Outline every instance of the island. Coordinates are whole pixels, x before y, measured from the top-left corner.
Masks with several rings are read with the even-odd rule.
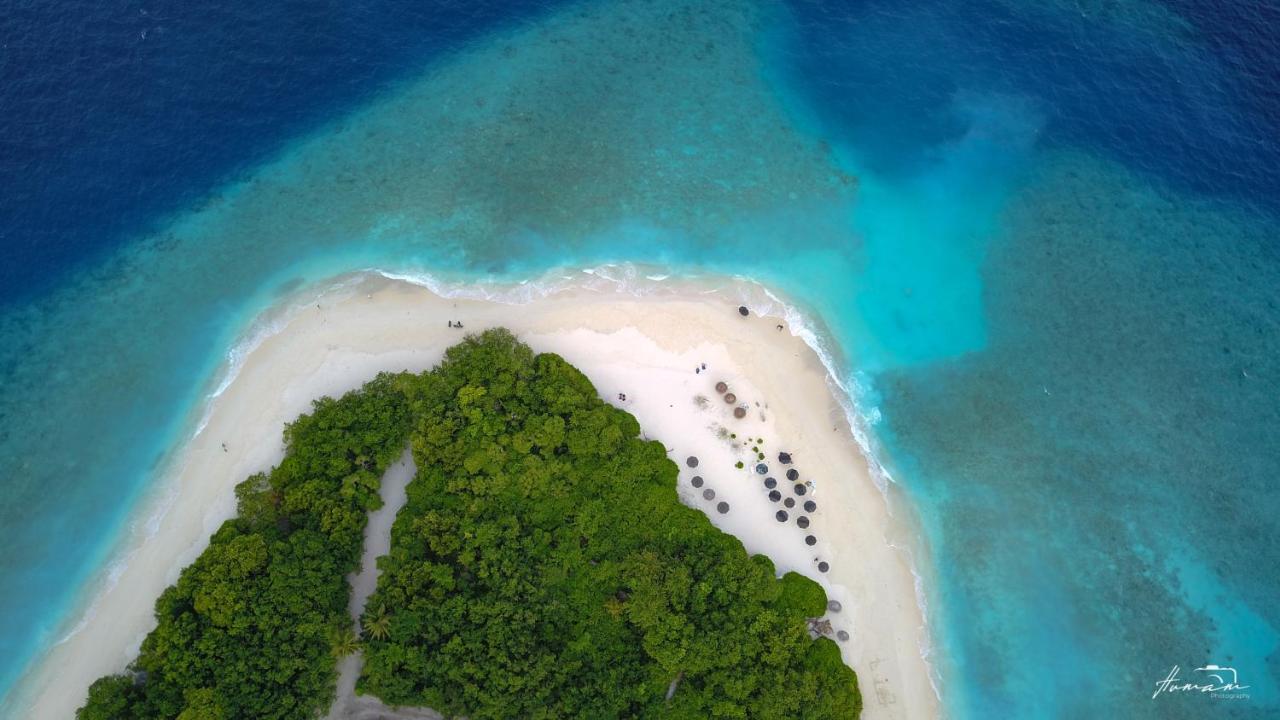
[[[535,354],[506,330],[490,330],[456,344],[432,372],[382,374],[356,392],[321,401],[286,429],[286,457],[271,472],[254,475],[237,486],[238,514],[220,527],[207,548],[156,603],[157,622],[129,671],[95,681],[79,720],[131,719],[310,718],[326,713],[335,696],[337,660],[363,647],[365,661],[358,688],[393,705],[431,707],[451,717],[857,718],[862,707],[857,679],[820,623],[829,603],[820,585],[792,571],[777,578],[773,563],[712,525],[705,514],[679,502],[678,469],[661,443],[643,440],[635,417],[604,402],[587,377],[554,353]],[[408,442],[418,469],[393,527],[390,553],[378,561],[380,577],[356,633],[347,610],[348,575],[358,567],[367,514],[379,505],[379,479]]]

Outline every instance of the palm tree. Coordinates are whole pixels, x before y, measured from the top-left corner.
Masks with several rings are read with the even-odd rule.
[[[331,647],[331,655],[336,659],[340,659],[361,649],[361,642],[349,626],[344,628],[331,628],[328,634]]]
[[[388,638],[390,629],[390,618],[386,613],[385,608],[380,608],[373,616],[366,618],[363,624],[365,635],[374,640],[384,640]]]

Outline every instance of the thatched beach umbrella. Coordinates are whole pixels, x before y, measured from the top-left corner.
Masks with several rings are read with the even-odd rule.
[[[699,462],[698,458],[695,456],[689,456],[686,460],[687,467],[694,468],[698,466]]]
[[[793,498],[788,497],[784,501],[784,506],[788,508],[793,508],[796,504]]]
[[[794,481],[798,480],[799,474],[797,470],[793,468],[789,469],[788,470],[786,475],[789,480]]]
[[[811,535],[805,536],[805,541],[806,545],[812,546],[816,544],[817,540],[815,536]]]
[[[800,528],[804,529],[809,527],[810,522],[808,516],[799,516],[797,519],[797,524]]]
[[[718,503],[717,509],[720,514],[725,514],[729,511],[730,507],[728,503],[723,501]]]
[[[801,483],[794,484],[794,492],[798,495],[803,496],[807,490],[805,485]]]
[[[817,507],[816,502],[809,500],[804,503],[803,507],[806,511],[811,513],[815,511]]]
[[[768,497],[772,502],[778,502],[781,498],[781,494],[778,490],[773,490],[769,492]]]
[[[764,481],[764,486],[769,489],[775,488],[777,484],[776,479],[772,477],[767,477]]]
[[[828,611],[833,612],[840,612],[842,609],[842,604],[838,601],[833,599],[828,601],[827,607]]]
[[[850,636],[848,632],[843,630],[839,630],[836,634],[839,641],[844,642],[849,640]]]
[[[728,391],[728,386],[726,382],[721,381],[716,383],[715,389],[718,393],[723,394]]]
[[[691,479],[691,483],[694,488],[699,488],[703,486],[704,480],[701,476],[695,476]]]
[[[820,572],[824,573],[828,572],[829,568],[829,564],[825,561],[818,562],[818,568]]]
[[[737,399],[735,393],[726,393],[723,398],[726,404],[734,404]]]
[[[778,522],[785,522],[788,518],[788,512],[780,510],[774,515]]]
[[[742,407],[738,407],[734,409],[733,414],[736,419],[741,419],[745,417],[747,413],[746,408]]]
[[[714,499],[715,495],[715,491],[709,488],[703,491],[703,497],[707,500]]]
[[[763,475],[767,474],[768,470],[768,466],[762,463],[760,463],[755,466],[755,470],[757,474]]]
[[[780,452],[778,455],[778,459],[780,463],[784,464],[790,464],[792,461],[791,455],[786,452]]]

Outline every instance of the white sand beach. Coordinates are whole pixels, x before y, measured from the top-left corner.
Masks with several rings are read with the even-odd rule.
[[[767,305],[767,294],[742,282],[714,294],[695,284],[643,297],[595,288],[566,289],[521,305],[443,297],[414,284],[367,275],[322,294],[249,352],[233,382],[202,412],[207,424],[176,457],[152,500],[143,504],[112,578],[104,577],[79,629],[48,653],[18,688],[30,718],[71,718],[94,678],[124,669],[153,623],[151,606],[162,590],[204,548],[212,531],[234,511],[233,485],[251,473],[268,469],[282,457],[282,425],[309,409],[312,399],[357,388],[379,371],[428,370],[463,334],[504,325],[538,352],[555,351],[587,373],[604,399],[636,415],[646,436],[663,442],[680,467],[679,492],[685,503],[705,511],[715,525],[741,539],[749,552],[769,555],[780,572],[794,570],[819,580],[842,609],[828,614],[833,630],[849,634],[840,644],[844,660],[859,673],[869,720],[938,717],[938,703],[921,650],[928,640],[906,548],[913,533],[900,507],[891,515],[885,495],[876,486],[819,358],[782,316],[737,313],[739,299],[753,292],[757,311]],[[782,495],[797,500],[785,523],[774,519],[783,504],[770,501],[762,480],[775,476]],[[747,439],[762,439],[768,475],[757,474]],[[813,484],[799,497],[784,475],[789,466]],[[737,400],[728,405],[714,387],[723,380]],[[780,465],[777,452],[790,452],[793,465]],[[807,499],[818,503],[813,513],[801,509]],[[810,518],[808,529],[797,527],[798,515]],[[705,479],[701,489],[690,484],[694,474]],[[696,470],[685,465],[689,455],[699,458]],[[737,406],[746,407],[746,418],[733,417]]]

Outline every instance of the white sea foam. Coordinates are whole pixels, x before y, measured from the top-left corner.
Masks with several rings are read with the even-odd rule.
[[[896,505],[889,487],[897,484],[889,470],[881,460],[872,441],[872,428],[883,419],[879,407],[864,400],[871,395],[869,381],[859,373],[850,373],[848,383],[841,380],[845,371],[840,368],[835,355],[828,348],[826,337],[815,329],[815,325],[804,311],[783,299],[763,284],[755,284],[774,304],[768,308],[758,309],[763,314],[775,314],[782,317],[795,335],[803,340],[816,354],[826,369],[827,381],[844,412],[852,435],[859,446],[866,461],[873,481],[885,500],[887,512],[893,517]],[[930,685],[936,697],[941,698],[939,670],[931,660],[935,652],[928,629],[930,618],[926,582],[919,570],[916,547],[890,543],[895,549],[906,554],[913,581],[915,598],[926,627],[918,648],[928,670]]]

